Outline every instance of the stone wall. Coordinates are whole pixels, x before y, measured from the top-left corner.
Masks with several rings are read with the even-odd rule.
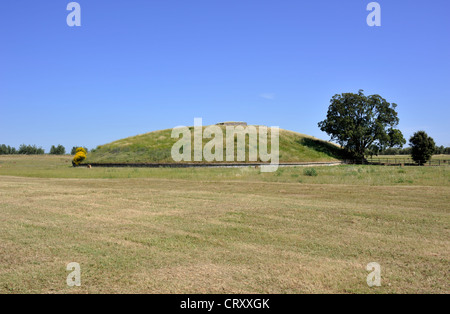
[[[222,123],[217,123],[217,125],[224,126],[247,126],[247,123],[245,122],[220,122]]]

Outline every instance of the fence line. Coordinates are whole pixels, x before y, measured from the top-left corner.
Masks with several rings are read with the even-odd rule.
[[[355,164],[361,164],[382,165],[388,165],[411,166],[417,166],[417,163],[410,158],[368,158],[370,159],[358,160],[346,160],[346,163]],[[450,159],[432,159],[424,164],[424,166],[450,166]]]

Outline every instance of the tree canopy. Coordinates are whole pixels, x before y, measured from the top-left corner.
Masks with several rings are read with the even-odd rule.
[[[17,154],[17,152],[16,148],[9,146],[10,145],[6,146],[5,144],[1,144],[3,145],[0,145],[0,155],[8,155]]]
[[[22,144],[22,146],[21,144],[17,153],[19,154],[30,155],[41,155],[45,153],[44,149],[35,145],[28,145]]]
[[[399,124],[399,119],[396,110],[397,105],[394,103],[389,103],[385,99],[378,95],[374,95],[366,96],[361,89],[358,94],[350,93],[336,94],[331,100],[326,119],[318,124],[320,129],[326,133],[346,150],[348,157],[361,159],[368,155],[372,155],[391,147],[402,147],[406,142],[401,131],[395,128]]]
[[[53,145],[50,150],[49,154],[54,155],[64,155],[66,152],[66,150],[64,146],[60,145],[56,146],[56,147]]]
[[[417,164],[422,165],[429,161],[436,150],[435,142],[433,138],[429,137],[425,131],[418,131],[409,140],[412,150],[411,154],[412,158]]]

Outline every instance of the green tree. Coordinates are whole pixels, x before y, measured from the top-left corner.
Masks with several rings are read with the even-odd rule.
[[[444,154],[445,152],[445,148],[442,144],[441,146],[436,146],[435,154]]]
[[[7,147],[5,144],[2,144],[0,147],[0,155],[9,155],[14,154],[16,153],[16,149],[15,148],[8,145]]]
[[[429,161],[436,150],[435,142],[433,138],[429,137],[425,131],[418,131],[410,138],[409,142],[412,150],[411,153],[412,158],[417,164],[422,165]]]
[[[390,103],[378,95],[365,96],[361,89],[358,94],[350,93],[336,94],[331,100],[326,119],[318,124],[320,129],[330,135],[332,140],[337,141],[346,151],[350,158],[362,159],[368,155],[377,154],[378,151],[382,151],[389,147],[402,147],[406,142],[400,130],[394,128],[399,124],[399,119],[396,110],[397,104]]]
[[[53,155],[64,155],[66,152],[66,150],[64,146],[60,145],[56,146],[56,147],[53,145],[50,150],[50,154]]]
[[[34,145],[29,145],[22,144],[19,148],[18,154],[31,155],[40,155],[45,153],[44,149],[40,147],[39,148]]]

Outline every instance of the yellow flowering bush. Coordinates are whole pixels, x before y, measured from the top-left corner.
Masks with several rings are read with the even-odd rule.
[[[86,157],[87,153],[85,149],[80,147],[81,148],[77,148],[76,153],[73,159],[73,162],[72,162],[74,166],[77,165],[78,165],[86,159]]]
[[[86,150],[82,147],[80,147],[76,149],[76,153],[80,153],[81,152],[85,154],[83,155],[87,155],[87,154]]]

